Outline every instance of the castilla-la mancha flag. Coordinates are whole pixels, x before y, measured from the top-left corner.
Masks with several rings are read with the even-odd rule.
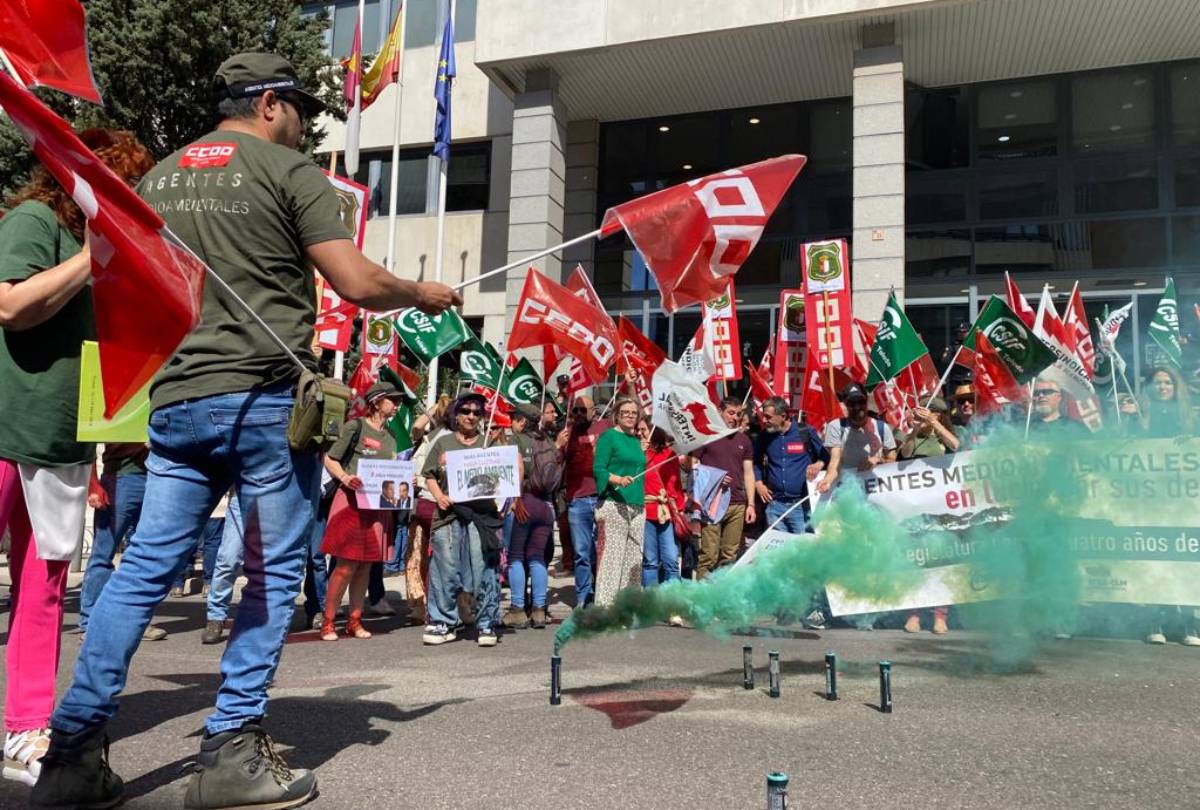
[[[507,345],[507,351],[552,343],[580,361],[588,377],[594,381],[602,380],[616,358],[619,339],[612,321],[603,310],[576,296],[570,289],[549,279],[531,267],[527,276]]]
[[[773,212],[807,160],[802,155],[786,155],[699,178],[640,197],[606,210],[601,225],[601,237],[611,236],[623,228],[642,255],[661,292],[663,309],[668,312],[718,297],[758,243]]]
[[[105,402],[105,418],[110,418],[154,376],[200,319],[205,266],[165,225],[162,219],[76,136],[67,123],[0,70],[0,104],[40,161],[85,214],[90,237],[93,298]]]
[[[0,46],[23,84],[30,87],[47,86],[97,104],[103,103],[92,73],[86,34],[86,21],[83,7],[79,0],[0,0]]]

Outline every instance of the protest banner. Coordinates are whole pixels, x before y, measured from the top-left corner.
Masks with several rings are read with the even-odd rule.
[[[149,382],[124,406],[110,419],[104,418],[104,401],[98,344],[93,341],[84,341],[82,345],[76,440],[82,442],[122,442],[143,443],[148,440],[149,400]]]
[[[921,585],[887,603],[848,598],[835,581],[826,587],[834,615],[913,609],[1000,598],[993,582],[984,581],[972,567],[972,558],[987,551],[990,544],[1010,542],[1003,527],[1013,519],[1013,505],[1037,500],[1027,490],[1045,479],[1033,472],[1031,465],[1053,464],[1079,497],[1061,500],[1058,513],[1047,519],[1047,542],[1063,542],[1078,559],[1081,601],[1143,604],[1200,605],[1200,537],[1195,504],[1200,494],[1200,439],[1079,441],[1037,448],[1027,446],[987,449],[884,465],[858,476],[868,499],[911,535],[907,558],[926,571]],[[826,495],[817,504],[818,513],[831,499]],[[988,525],[995,531],[976,531]]]
[[[512,445],[450,451],[446,453],[446,469],[450,501],[465,502],[484,499],[504,499],[518,497],[520,493],[520,484],[518,472],[518,448]]]
[[[411,509],[415,474],[414,463],[410,460],[360,459],[357,466],[357,476],[363,481],[363,487],[355,492],[357,505],[360,509],[391,510]]]

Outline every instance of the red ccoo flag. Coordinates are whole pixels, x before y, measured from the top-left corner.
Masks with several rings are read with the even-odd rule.
[[[1076,284],[1066,308],[1063,318],[1063,329],[1070,337],[1076,356],[1083,365],[1089,379],[1094,378],[1095,362],[1095,349],[1078,285]]]
[[[23,83],[28,86],[47,86],[97,104],[102,103],[91,69],[87,40],[84,9],[78,0],[0,0],[0,47]]]
[[[594,382],[604,379],[616,357],[619,338],[616,329],[607,314],[573,294],[571,290],[547,278],[530,267],[507,345],[507,351],[552,343],[580,361],[588,377]]]
[[[176,350],[182,340],[200,321],[205,265],[166,228],[161,218],[80,141],[68,124],[0,70],[0,103],[43,164],[85,214],[90,235],[94,305],[105,401],[105,416],[110,418],[142,388]]]
[[[984,416],[1001,410],[1004,406],[1024,402],[1027,396],[1025,387],[1018,382],[987,337],[981,330],[976,335],[975,368],[975,383],[977,403],[976,411],[979,416]]]
[[[748,365],[747,370],[750,378],[751,388],[751,395],[759,404],[774,395],[771,382],[773,377],[771,352],[769,348],[764,354],[758,367]]]
[[[736,273],[756,245],[779,202],[807,160],[802,155],[785,155],[676,185],[607,209],[601,224],[601,237],[609,236],[623,228],[645,260],[661,292],[664,311],[672,312],[688,305],[716,298],[725,290],[729,277]]]
[[[602,315],[606,322],[606,326],[615,330],[616,326],[605,310],[604,306],[582,267],[577,265],[565,285],[575,296],[595,307]],[[544,381],[548,383],[552,374],[560,366],[563,359],[570,355],[555,344],[545,344],[544,349],[545,376]],[[572,379],[571,384],[571,391],[582,389],[590,384],[580,362],[577,360],[571,364],[569,371]]]

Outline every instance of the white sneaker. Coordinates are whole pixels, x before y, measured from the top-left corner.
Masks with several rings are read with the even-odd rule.
[[[395,615],[395,610],[385,596],[378,601],[368,606],[368,613],[372,615],[383,616],[390,616]]]
[[[4,748],[3,778],[21,782],[32,788],[40,777],[41,758],[49,749],[50,735],[49,729],[33,729],[21,732],[10,732],[6,734]]]
[[[1156,632],[1149,634],[1146,638],[1146,643],[1154,645],[1164,645],[1167,643],[1165,635],[1160,632]]]
[[[424,645],[439,645],[457,640],[455,631],[444,624],[432,624],[425,627],[422,639]]]
[[[1183,646],[1200,647],[1200,636],[1193,634],[1187,634],[1182,638],[1181,643]]]
[[[684,627],[685,625],[684,619],[678,615],[672,615],[669,619],[668,624],[673,627]]]

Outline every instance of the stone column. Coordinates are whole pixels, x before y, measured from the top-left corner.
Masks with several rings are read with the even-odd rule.
[[[882,313],[889,290],[894,287],[902,300],[905,277],[905,173],[904,88],[902,53],[898,45],[862,49],[855,53],[853,76],[853,238],[852,253],[853,307],[858,317],[874,322]]]
[[[564,215],[564,239],[574,238],[595,229],[597,222],[597,203],[599,146],[599,122],[595,120],[579,120],[569,122],[567,129],[566,170],[566,191]],[[577,264],[582,265],[589,275],[593,272],[596,241],[590,240],[566,249],[563,254],[563,278],[568,278]]]
[[[525,90],[514,97],[511,175],[508,236],[508,262],[563,242],[566,163],[564,152],[567,141],[566,113],[558,93],[558,76],[551,70],[536,70],[527,74]],[[513,321],[526,274],[525,269],[515,269],[508,274],[506,289],[506,334]],[[530,264],[555,281],[562,281],[562,256],[551,255]]]

